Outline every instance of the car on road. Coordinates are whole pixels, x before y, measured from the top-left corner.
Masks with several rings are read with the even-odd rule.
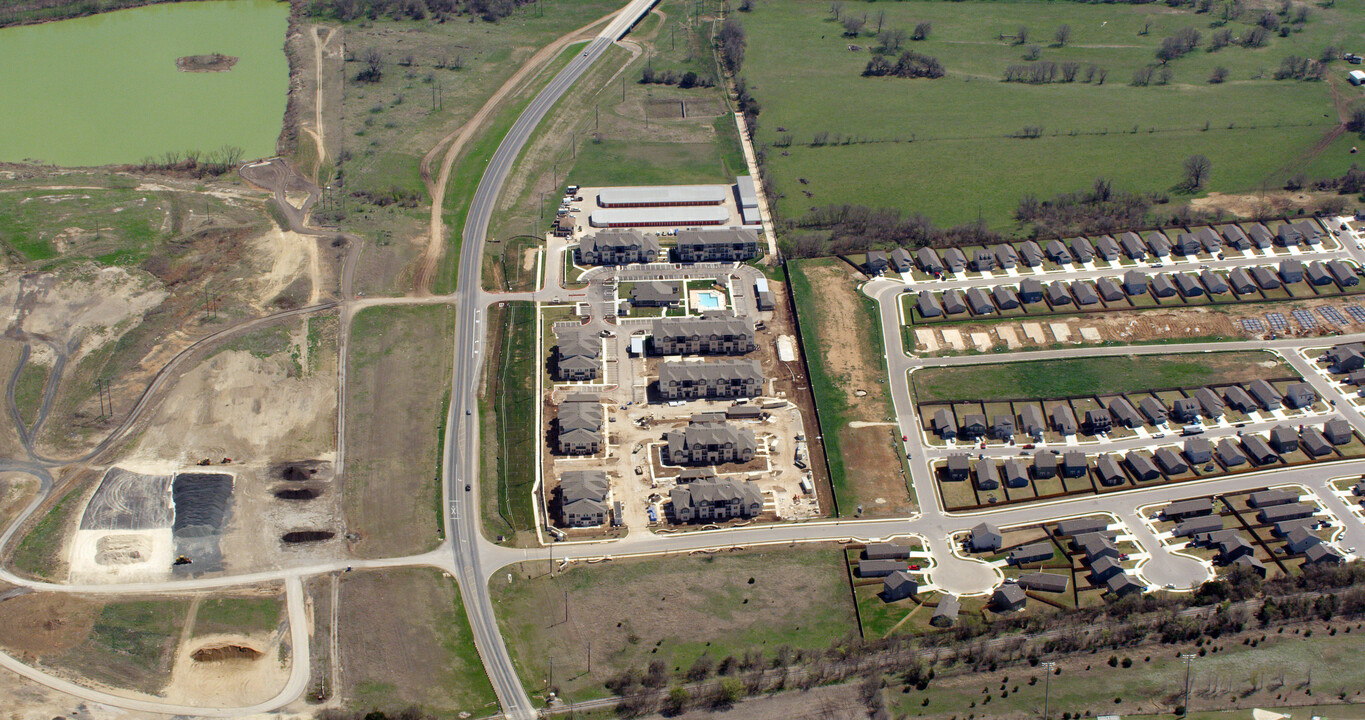
[[[1033,449],[1037,446],[1034,443],[1030,443],[1023,446],[1024,449]]]
[[[467,492],[472,490],[472,485],[470,484],[466,484],[465,489]]]

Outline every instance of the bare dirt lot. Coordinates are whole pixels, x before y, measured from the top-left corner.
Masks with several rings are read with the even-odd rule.
[[[791,650],[817,650],[858,630],[842,552],[832,547],[797,548],[575,565],[551,577],[545,564],[519,566],[510,576],[499,574],[489,582],[495,604],[500,607],[499,621],[524,683],[532,693],[544,693],[549,682],[549,657],[554,656],[554,683],[565,696],[580,699],[604,695],[604,681],[625,669],[643,671],[653,660],[661,661],[669,674],[680,679],[699,657],[706,656],[716,663],[751,651],[770,662],[784,645]],[[591,670],[588,664],[587,645],[592,643]]]
[[[477,654],[454,581],[445,573],[429,569],[397,569],[381,571],[359,571],[344,575],[340,588],[339,625],[340,629],[341,695],[349,707],[395,711],[414,704],[448,717],[464,711],[481,718],[496,710],[494,695]]]
[[[803,336],[808,362],[819,362],[823,367],[823,374],[812,373],[820,403],[821,377],[829,384],[825,390],[840,406],[821,409],[825,432],[837,433],[838,445],[830,453],[836,479],[843,470],[846,489],[841,495],[840,513],[853,514],[859,504],[870,515],[903,515],[913,508],[901,461],[886,384],[885,370],[875,313],[857,290],[857,272],[838,260],[799,262],[791,272],[803,276],[796,284],[798,309],[807,328],[814,322],[815,336]]]

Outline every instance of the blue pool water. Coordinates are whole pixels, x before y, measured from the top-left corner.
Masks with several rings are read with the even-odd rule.
[[[697,297],[697,303],[700,308],[705,310],[716,309],[721,309],[721,304],[720,299],[715,293],[709,292],[704,293],[699,293]]]

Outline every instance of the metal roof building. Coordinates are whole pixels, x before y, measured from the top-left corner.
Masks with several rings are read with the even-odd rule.
[[[738,197],[740,208],[757,208],[758,204],[756,188],[752,176],[738,176],[736,179],[736,190]]]
[[[679,185],[669,186],[608,187],[598,190],[598,205],[603,208],[636,208],[678,206],[721,205],[727,198],[728,187],[723,185]]]
[[[594,210],[589,217],[589,224],[593,227],[664,227],[687,226],[711,226],[727,224],[730,215],[726,208],[713,205],[695,207],[659,206],[624,207]]]

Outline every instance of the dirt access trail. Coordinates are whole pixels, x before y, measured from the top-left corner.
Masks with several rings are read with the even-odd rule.
[[[314,183],[319,181],[317,175],[326,160],[327,156],[325,145],[325,126],[323,120],[323,90],[322,63],[323,51],[336,34],[336,29],[314,24],[311,31],[314,48],[315,89],[315,115],[313,127],[301,126],[302,130],[312,136],[315,143],[318,157],[311,178]],[[319,37],[322,30],[326,30],[326,38]]]
[[[533,74],[541,69],[560,53],[564,47],[573,42],[588,39],[590,30],[609,21],[620,13],[619,9],[566,34],[543,47],[524,63],[483,105],[468,121],[438,142],[422,159],[420,169],[423,181],[431,198],[431,214],[427,248],[419,262],[414,278],[414,292],[420,295],[429,295],[432,277],[445,248],[442,218],[445,193],[453,165],[461,150],[492,114],[499,104]],[[437,178],[433,181],[431,167],[443,147],[445,151]]]

